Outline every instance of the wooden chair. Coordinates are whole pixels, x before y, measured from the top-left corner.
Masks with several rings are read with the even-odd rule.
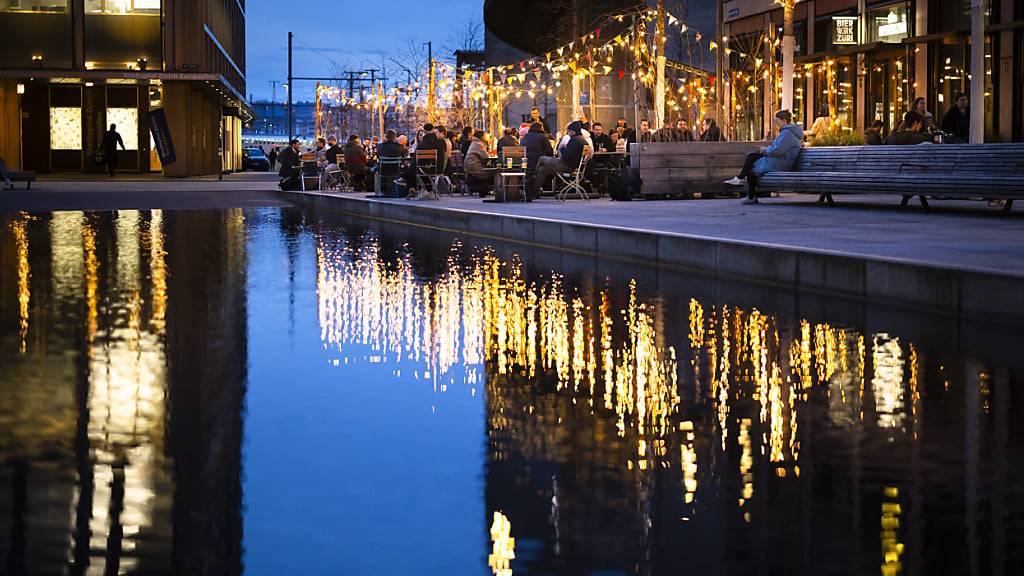
[[[428,199],[439,199],[437,187],[437,180],[442,173],[442,168],[438,158],[438,150],[416,150],[416,188],[430,193]]]
[[[501,169],[508,169],[507,159],[512,159],[512,169],[519,170],[523,169],[525,163],[526,151],[524,146],[506,146],[502,148],[500,160],[501,165]]]

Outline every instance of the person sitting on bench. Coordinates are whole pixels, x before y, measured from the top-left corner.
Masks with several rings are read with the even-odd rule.
[[[749,153],[739,175],[725,182],[725,184],[735,186],[748,186],[748,194],[743,204],[758,204],[756,189],[757,177],[771,172],[786,171],[791,170],[802,148],[803,130],[799,125],[792,123],[792,113],[788,110],[780,110],[775,115],[774,121],[779,128],[778,135],[770,146],[760,148],[758,152]]]
[[[6,165],[4,158],[0,156],[0,178],[8,189],[13,189],[14,185],[7,172]]]
[[[931,143],[931,139],[929,135],[921,131],[925,118],[918,112],[911,110],[904,115],[903,123],[898,131],[890,134],[886,142],[889,145],[916,145],[926,143]]]
[[[475,193],[484,198],[492,188],[492,181],[485,169],[488,159],[488,152],[483,140],[484,132],[477,129],[474,133],[464,161],[464,169],[467,179],[466,183],[471,193]]]

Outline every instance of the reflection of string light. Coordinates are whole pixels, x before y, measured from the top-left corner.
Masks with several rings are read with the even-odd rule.
[[[512,576],[513,572],[510,566],[510,561],[515,559],[515,539],[511,535],[511,525],[509,520],[501,511],[495,511],[490,529],[490,536],[492,543],[492,551],[488,558],[488,564],[495,576]]]
[[[883,561],[881,567],[882,576],[895,576],[903,572],[901,560],[904,550],[904,544],[899,541],[899,533],[902,511],[899,501],[899,490],[895,487],[885,487],[883,493],[883,501],[881,505],[881,544]]]
[[[149,240],[152,305],[152,310],[150,322],[156,333],[163,334],[165,324],[167,297],[166,254],[164,247],[164,237],[162,227],[163,219],[161,210],[153,210],[147,231]]]
[[[694,446],[695,436],[693,422],[687,421],[680,424],[680,430],[684,435],[684,441],[680,444],[681,452],[681,464],[683,475],[683,482],[685,491],[684,500],[686,504],[692,503],[698,486],[697,476],[697,456]]]
[[[876,334],[873,339],[872,353],[874,369],[874,374],[872,378],[872,390],[875,400],[878,426],[882,428],[900,428],[903,423],[904,415],[903,411],[904,407],[903,373],[904,365],[901,346],[898,338],[892,338],[885,334]]]
[[[26,230],[27,214],[21,214],[20,218],[11,222],[11,228],[14,235],[17,257],[19,317],[20,354],[24,354],[27,349],[27,336],[29,324],[29,307],[31,295],[30,286],[29,246]]]

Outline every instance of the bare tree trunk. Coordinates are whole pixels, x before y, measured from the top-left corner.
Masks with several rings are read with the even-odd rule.
[[[794,73],[794,63],[795,41],[793,30],[794,6],[796,0],[783,0],[784,20],[782,47],[783,62],[782,81],[782,99],[781,108],[792,111],[793,107],[794,85],[793,81]]]

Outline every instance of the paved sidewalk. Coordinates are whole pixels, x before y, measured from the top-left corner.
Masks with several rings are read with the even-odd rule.
[[[176,179],[157,177],[91,178],[74,181],[45,177],[26,190],[23,184],[17,184],[14,190],[0,190],[0,211],[114,210],[119,209],[205,209],[275,205],[284,206],[289,204],[278,193],[276,175],[263,173],[241,173],[228,175],[221,182],[215,177]]]
[[[444,198],[440,201],[370,200],[364,194],[324,193],[330,195],[372,202],[420,206],[461,212],[499,214],[533,219],[614,227],[622,229],[696,237],[711,240],[748,243],[768,247],[793,249],[954,269],[1024,277],[1024,211],[1007,213],[978,201],[932,201],[933,209],[927,212],[916,206],[901,208],[892,196],[838,196],[836,206],[818,205],[813,196],[791,195],[765,200],[758,206],[744,206],[736,199],[614,202],[606,199],[586,201],[574,200],[563,202],[547,199],[530,203],[495,204],[468,197]]]

